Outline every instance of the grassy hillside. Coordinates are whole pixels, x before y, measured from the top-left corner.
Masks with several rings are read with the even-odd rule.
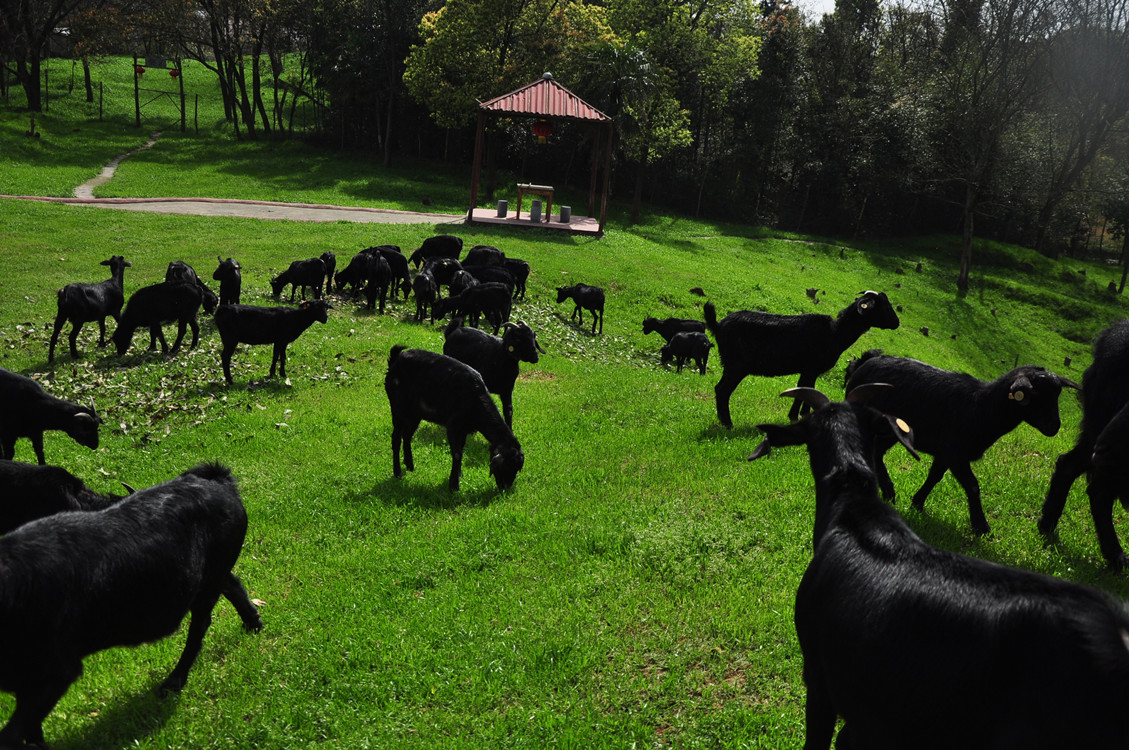
[[[721,371],[715,355],[705,377],[660,366],[658,337],[640,331],[644,315],[701,317],[701,286],[722,315],[734,309],[835,313],[866,288],[885,291],[902,312],[899,330],[867,333],[847,355],[875,347],[988,378],[1028,362],[1080,380],[1094,333],[1126,312],[1123,300],[1105,290],[1116,268],[1050,261],[1021,249],[977,243],[972,291],[955,293],[956,238],[856,243],[656,216],[632,230],[614,222],[604,240],[481,228],[455,228],[468,244],[489,243],[533,265],[528,297],[514,312],[537,330],[547,355],[523,369],[515,394],[515,430],[528,459],[513,489],[499,495],[486,471],[486,443],[477,436],[468,445],[461,493],[445,490],[450,461],[443,431],[425,424],[415,438],[417,472],[392,479],[389,414],[382,383],[389,348],[396,343],[439,350],[439,328],[413,322],[414,303],[397,302],[381,317],[339,298],[327,325],[316,325],[289,348],[289,382],[266,379],[270,349],[241,347],[234,357],[235,386],[223,385],[215,326],[205,319],[199,348],[174,355],[98,351],[90,325],[79,340],[84,359],[45,362],[58,289],[67,282],[102,280],[109,254],[127,257],[126,293],[161,279],[169,260],[186,260],[208,279],[219,256],[237,258],[244,267],[244,302],[271,304],[268,279],[294,260],[334,250],[341,264],[368,244],[394,243],[408,251],[449,226],[320,224],[154,215],[0,200],[0,366],[35,376],[53,394],[95,405],[105,421],[100,449],[87,451],[57,432],[46,436],[46,456],[102,492],[157,483],[203,460],[220,459],[236,472],[252,524],[237,571],[262,608],[265,632],[245,635],[232,608],[223,602],[183,695],[163,702],[152,695],[182,649],[184,632],[158,644],[99,653],[45,723],[54,748],[461,748],[796,747],[802,744],[804,686],[792,619],[792,597],[811,553],[813,490],[805,451],[781,449],[756,464],[744,460],[760,438],[755,423],[784,421],[789,403],[777,397],[795,378],[747,379],[732,397],[734,431],[717,426],[712,391]],[[1081,488],[1074,488],[1055,545],[1045,546],[1034,525],[1055,458],[1072,444],[1080,411],[1070,392],[1063,396],[1063,431],[1051,439],[1024,425],[1003,439],[975,467],[993,534],[972,536],[963,492],[950,476],[935,489],[923,514],[906,507],[928,468],[891,451],[888,462],[907,520],[925,539],[939,546],[1100,586],[1118,596],[1129,596],[1125,580],[1104,570]],[[283,169],[200,166],[205,161],[252,164],[249,153],[203,136],[169,138],[125,165],[113,191],[168,195],[170,189],[302,200],[311,195]],[[0,118],[4,141],[19,146],[0,151],[0,191],[64,194],[143,135],[59,113],[35,144],[16,132],[21,117],[6,109]],[[602,337],[570,324],[571,304],[557,306],[553,287],[578,281],[606,287],[609,299]],[[255,147],[342,175],[347,158],[267,144]],[[405,188],[376,169],[361,189],[374,204],[397,200]],[[407,178],[421,194],[459,194],[446,177],[419,179],[419,165]],[[846,357],[817,384],[840,397]],[[12,697],[0,694],[0,717],[13,709]],[[30,445],[19,442],[16,459],[31,459]]]

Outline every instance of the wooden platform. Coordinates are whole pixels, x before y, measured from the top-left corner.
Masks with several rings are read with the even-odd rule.
[[[550,221],[532,222],[528,212],[523,212],[519,215],[512,211],[504,218],[498,218],[496,208],[474,208],[472,217],[468,218],[468,223],[506,226],[510,226],[524,229],[542,229],[552,231],[562,231],[577,234],[601,236],[598,219],[592,217],[572,215],[569,223],[563,223],[559,221],[559,214],[553,215]]]

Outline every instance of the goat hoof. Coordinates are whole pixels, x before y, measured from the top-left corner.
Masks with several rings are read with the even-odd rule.
[[[1057,526],[1057,521],[1052,521],[1041,515],[1037,522],[1037,527],[1040,533],[1044,536],[1049,536],[1053,534]]]
[[[974,533],[978,536],[986,535],[990,533],[990,527],[985,520],[982,522],[975,522],[972,524]]]

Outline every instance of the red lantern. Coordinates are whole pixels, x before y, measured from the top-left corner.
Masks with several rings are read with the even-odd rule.
[[[139,65],[135,67],[135,72],[138,76],[142,76],[145,72],[145,68],[143,66]]]
[[[535,120],[532,126],[532,132],[537,138],[539,143],[544,144],[554,131],[553,125],[551,121],[545,119]]]
[[[169,71],[169,75],[173,78],[177,78],[180,74],[179,70],[178,70],[174,68]]]

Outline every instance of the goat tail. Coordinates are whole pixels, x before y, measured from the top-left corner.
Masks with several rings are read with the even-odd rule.
[[[185,472],[185,475],[195,476],[205,480],[225,482],[232,481],[232,474],[229,468],[217,462],[204,462]]]
[[[707,327],[716,339],[718,336],[718,322],[715,307],[712,302],[707,301],[704,306],[703,309],[705,321]]]
[[[388,363],[390,369],[402,352],[406,350],[408,347],[404,345],[395,345],[391,348]]]

